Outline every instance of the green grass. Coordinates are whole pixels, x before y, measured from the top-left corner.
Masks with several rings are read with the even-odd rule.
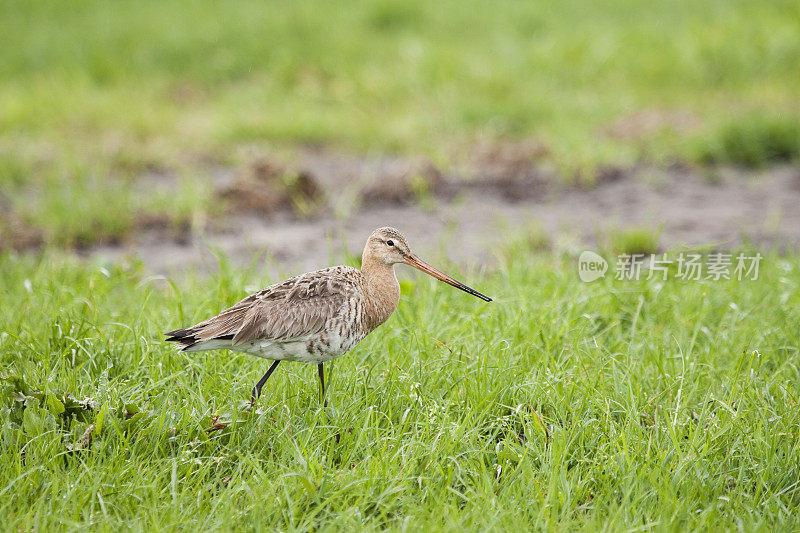
[[[795,118],[775,116],[754,115],[724,124],[704,141],[695,140],[697,152],[694,157],[705,164],[734,164],[749,167],[760,167],[773,163],[800,163],[800,120]]]
[[[687,111],[709,120],[750,110],[799,112],[794,89],[800,80],[795,61],[800,51],[800,7],[788,0],[759,4],[717,1],[647,5],[624,0],[613,0],[591,5],[580,2],[427,3],[420,1],[353,2],[344,7],[322,2],[291,3],[244,1],[232,7],[214,2],[83,2],[76,4],[40,0],[29,2],[3,2],[0,29],[8,41],[0,53],[3,82],[0,93],[4,109],[0,125],[12,141],[33,137],[57,145],[88,148],[103,142],[115,153],[139,147],[161,149],[161,139],[182,149],[206,150],[254,141],[330,143],[364,149],[422,150],[485,136],[540,136],[571,165],[577,156],[619,159],[619,144],[604,138],[600,130],[617,119],[644,109]]]
[[[641,254],[649,255],[658,252],[662,226],[656,229],[648,226],[629,227],[631,228],[615,230],[609,230],[608,235],[604,237],[600,235],[600,239],[606,241],[605,247],[609,255],[630,254],[628,255]]]
[[[329,389],[330,409],[321,408],[314,367],[283,363],[268,384],[254,414],[241,407],[266,364],[263,360],[222,352],[182,355],[161,341],[160,332],[204,318],[268,282],[257,270],[238,272],[226,265],[214,279],[190,276],[172,280],[146,276],[140,268],[83,264],[53,253],[40,257],[0,255],[0,286],[6,307],[0,318],[0,354],[3,380],[0,391],[0,515],[7,530],[98,529],[380,529],[611,529],[788,530],[800,527],[799,365],[800,275],[797,257],[766,256],[758,281],[614,281],[579,282],[573,259],[527,254],[520,249],[491,273],[470,272],[461,277],[497,300],[486,304],[426,277],[408,285],[396,314],[350,354],[333,363]],[[217,414],[229,427],[206,434]],[[79,405],[86,397],[95,405],[93,411]]]
[[[588,4],[584,2],[428,2],[413,0],[346,3],[241,1],[235,7],[209,0],[86,2],[0,0],[0,35],[0,204],[16,213],[52,243],[79,244],[121,239],[135,227],[138,213],[149,210],[178,224],[212,210],[208,165],[239,165],[248,146],[291,154],[299,145],[320,144],[359,153],[395,152],[427,155],[444,167],[465,156],[478,141],[535,137],[548,147],[550,161],[568,175],[591,175],[597,165],[688,159],[744,161],[718,131],[735,118],[776,114],[790,121],[800,116],[796,87],[800,86],[800,7],[792,0],[758,3],[722,0],[647,3],[617,0]],[[136,198],[134,182],[152,169],[191,176],[186,195],[154,189],[149,199]],[[76,209],[64,183],[74,182],[81,197]],[[189,199],[176,213],[168,207],[174,198]],[[758,160],[764,137],[755,134],[755,153]]]

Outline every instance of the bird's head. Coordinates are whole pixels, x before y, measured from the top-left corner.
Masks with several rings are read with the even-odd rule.
[[[367,241],[363,257],[364,262],[373,261],[389,266],[399,263],[404,263],[414,267],[438,279],[486,301],[492,301],[490,298],[460,282],[423,261],[412,252],[405,237],[396,229],[391,227],[383,227],[373,231]]]
[[[405,262],[409,256],[413,255],[409,246],[404,236],[397,230],[390,227],[384,227],[374,230],[368,239],[364,252],[366,256],[368,254],[379,261],[389,265]]]

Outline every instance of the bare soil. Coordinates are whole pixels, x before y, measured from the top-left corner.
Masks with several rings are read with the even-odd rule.
[[[556,248],[601,248],[612,233],[642,227],[660,233],[659,249],[705,246],[722,249],[748,243],[766,249],[800,249],[800,167],[784,166],[757,171],[728,168],[700,169],[679,164],[666,169],[649,166],[603,169],[591,184],[568,184],[537,163],[545,149],[533,143],[480,148],[466,165],[447,176],[423,158],[359,157],[308,149],[292,164],[258,159],[242,170],[218,170],[215,185],[226,215],[176,235],[150,223],[121,245],[100,246],[80,252],[85,255],[116,260],[127,257],[139,258],[152,273],[169,274],[191,267],[214,270],[217,263],[211,250],[224,251],[236,264],[248,264],[256,255],[268,256],[283,273],[320,268],[343,258],[343,252],[358,254],[367,235],[376,227],[391,225],[402,230],[419,253],[456,262],[491,264],[501,243],[530,234]]]

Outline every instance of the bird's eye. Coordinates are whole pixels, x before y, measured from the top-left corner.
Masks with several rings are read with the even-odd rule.
[[[386,243],[389,246],[394,246],[394,242],[391,240],[387,240]]]

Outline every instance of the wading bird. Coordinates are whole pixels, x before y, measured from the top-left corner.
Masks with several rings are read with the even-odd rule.
[[[348,352],[376,328],[386,321],[397,307],[400,296],[400,288],[393,268],[395,264],[405,263],[479,298],[488,302],[490,298],[447,275],[421,260],[412,252],[404,236],[394,228],[384,227],[376,230],[368,237],[363,253],[361,270],[346,266],[337,266],[299,275],[275,284],[249,296],[217,315],[193,326],[168,332],[166,341],[178,342],[184,352],[229,349],[275,361],[252,390],[251,405],[260,397],[262,388],[281,360],[317,363],[322,398],[325,394],[323,364]]]

